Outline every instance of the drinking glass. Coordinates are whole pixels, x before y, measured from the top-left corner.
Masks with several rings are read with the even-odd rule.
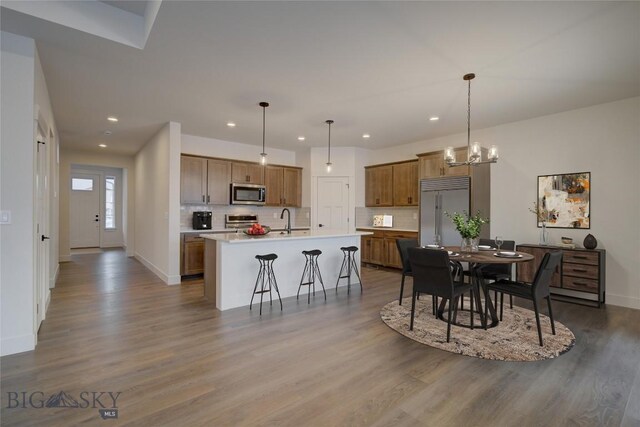
[[[502,236],[496,236],[495,239],[495,243],[497,247],[497,253],[500,253],[500,250],[503,243],[504,242]]]
[[[441,239],[440,235],[436,234],[434,237],[434,244],[438,246],[438,247],[441,246]]]

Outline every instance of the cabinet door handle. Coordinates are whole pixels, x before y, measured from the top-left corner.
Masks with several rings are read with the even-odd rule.
[[[283,198],[283,205],[286,205],[286,198]]]
[[[376,204],[379,204],[381,202],[379,200],[381,199],[377,198],[376,200]]]
[[[408,197],[408,203],[411,204],[412,202],[412,197]]]
[[[207,203],[210,203],[210,195],[207,195]]]
[[[202,201],[204,204],[205,200],[205,195],[202,195]]]

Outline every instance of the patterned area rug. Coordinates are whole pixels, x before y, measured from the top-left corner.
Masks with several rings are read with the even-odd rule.
[[[411,298],[405,298],[401,307],[396,300],[382,307],[381,318],[389,327],[403,335],[418,342],[446,351],[485,359],[507,361],[534,361],[555,358],[570,350],[575,345],[575,336],[568,328],[555,320],[556,336],[551,334],[550,318],[541,314],[541,321],[544,347],[539,346],[534,312],[517,306],[512,309],[505,305],[502,321],[496,327],[485,330],[481,327],[479,317],[475,317],[475,329],[471,329],[452,325],[450,343],[446,342],[447,322],[433,317],[431,297],[426,295],[421,299],[416,301],[416,312],[413,331],[409,330],[411,307]],[[458,322],[469,324],[469,313],[458,311]],[[465,308],[469,307],[467,298]]]

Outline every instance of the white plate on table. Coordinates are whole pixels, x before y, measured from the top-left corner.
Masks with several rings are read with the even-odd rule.
[[[522,255],[515,252],[506,251],[502,251],[498,253],[496,253],[493,255],[497,257],[508,258],[518,258],[522,257]]]
[[[495,248],[490,246],[484,245],[479,245],[478,248],[479,250],[486,251],[494,251],[495,249]]]
[[[456,257],[460,255],[459,253],[451,251],[448,251],[449,256],[452,257]]]
[[[433,244],[429,244],[431,245],[427,245],[423,246],[423,248],[434,249],[443,249],[444,247]]]

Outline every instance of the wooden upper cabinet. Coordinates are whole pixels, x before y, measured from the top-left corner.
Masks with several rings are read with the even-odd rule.
[[[266,199],[266,205],[271,206],[282,206],[301,207],[302,203],[301,196],[302,182],[301,184],[302,171],[298,168],[271,166],[265,166],[265,173]]]
[[[450,167],[445,163],[443,158],[443,176],[466,176],[470,174],[469,166],[462,166]],[[467,158],[467,147],[461,147],[454,149],[454,151],[456,157],[456,161],[465,161]],[[483,150],[483,156],[486,156],[486,154]]]
[[[302,170],[298,168],[283,167],[283,189],[282,193],[283,197],[283,206],[302,207]]]
[[[181,204],[202,204],[206,203],[207,183],[207,159],[197,157],[185,156],[181,156]]]
[[[365,170],[365,205],[369,207],[382,206],[393,206],[393,167],[390,165],[385,165],[381,166],[377,166],[367,167]]]
[[[213,159],[208,159],[207,162],[208,177],[207,182],[207,203],[225,205],[230,203],[231,164],[229,161]]]
[[[393,206],[417,206],[418,202],[419,189],[418,168],[418,161],[410,161],[412,162],[401,163],[393,165]]]
[[[449,167],[444,160],[444,150],[440,151],[421,154],[418,155],[419,159],[419,173],[420,179],[445,176],[466,176],[470,174],[469,167],[467,166],[463,166]],[[467,147],[459,147],[454,150],[456,157],[456,161],[462,161],[466,160],[467,152]]]
[[[237,162],[232,162],[232,182],[239,183],[264,184],[263,175],[263,171],[264,167],[262,165],[249,163]]]
[[[265,166],[264,182],[266,187],[266,206],[282,206],[283,180],[283,168],[274,166]]]

